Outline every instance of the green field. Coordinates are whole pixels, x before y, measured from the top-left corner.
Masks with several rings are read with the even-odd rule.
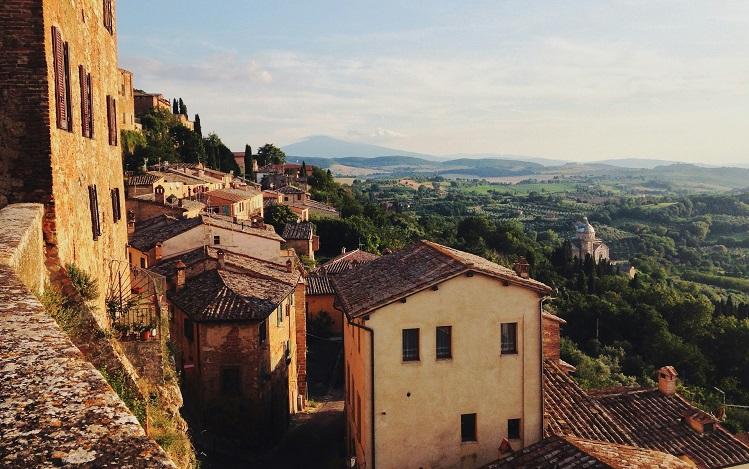
[[[460,187],[462,191],[473,194],[486,195],[492,190],[501,193],[505,193],[515,195],[526,195],[531,192],[535,192],[549,194],[558,193],[573,192],[577,190],[577,183],[561,182],[559,183],[530,183],[526,184],[522,183],[510,185],[496,184],[490,184],[468,185]]]

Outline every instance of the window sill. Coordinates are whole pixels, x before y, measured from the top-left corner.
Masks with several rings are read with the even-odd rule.
[[[419,364],[422,362],[419,360],[402,360],[402,362],[401,363],[405,365],[408,364]]]
[[[451,357],[440,357],[436,358],[436,361],[439,362],[448,362],[452,361],[453,357],[449,356]]]
[[[518,356],[519,354],[517,351],[515,352],[502,352],[500,355],[501,357],[506,356]]]
[[[478,445],[478,441],[476,440],[472,440],[470,441],[461,441],[461,446],[467,446]]]

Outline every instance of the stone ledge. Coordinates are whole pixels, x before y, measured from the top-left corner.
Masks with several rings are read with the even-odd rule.
[[[86,467],[175,467],[162,449],[146,436],[142,427],[113,390],[46,313],[41,305],[8,267],[0,266],[0,407],[0,467],[45,467],[82,464]]]
[[[43,288],[46,278],[44,266],[44,253],[42,233],[42,225],[44,214],[44,208],[42,204],[28,203],[10,205],[0,210],[0,265],[9,266],[31,290],[39,290]]]

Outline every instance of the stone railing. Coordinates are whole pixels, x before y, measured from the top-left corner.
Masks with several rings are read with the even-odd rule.
[[[45,278],[44,253],[42,234],[43,206],[36,204],[16,204],[0,209],[0,467],[42,467],[80,465],[87,467],[176,467],[162,449],[147,436],[137,420],[96,369],[88,362],[44,309],[32,292],[43,288]]]

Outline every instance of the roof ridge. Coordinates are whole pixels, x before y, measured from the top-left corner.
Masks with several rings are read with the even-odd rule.
[[[454,253],[449,251],[451,248],[428,240],[422,239],[420,242],[442,254],[443,254],[458,262],[467,267],[471,267],[476,264],[461,258]]]

